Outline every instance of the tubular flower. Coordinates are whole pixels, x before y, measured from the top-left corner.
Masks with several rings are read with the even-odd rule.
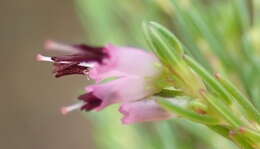
[[[136,122],[159,120],[168,119],[173,116],[164,110],[152,99],[147,100],[147,97],[150,97],[154,94],[159,92],[165,85],[164,76],[165,74],[159,60],[151,53],[139,49],[127,47],[121,47],[109,44],[104,47],[91,47],[83,44],[77,45],[68,45],[59,43],[52,41],[47,41],[44,49],[51,50],[57,50],[65,54],[62,56],[49,57],[38,54],[37,60],[42,61],[48,61],[53,63],[55,76],[58,77],[74,74],[79,74],[84,75],[96,82],[95,84],[86,87],[86,93],[78,97],[79,102],[73,105],[61,108],[62,113],[65,114],[76,109],[80,109],[86,111],[94,110],[98,111],[112,104],[116,104],[117,103],[122,104],[120,111],[125,116],[122,121],[123,123],[128,124]]]
[[[173,116],[161,107],[153,100],[143,100],[141,101],[131,102],[122,104],[119,110],[124,116],[123,117],[121,120],[123,124],[129,124],[139,122],[152,121],[168,119]]]

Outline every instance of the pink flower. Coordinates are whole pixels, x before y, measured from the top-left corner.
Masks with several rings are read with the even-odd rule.
[[[96,110],[98,111],[112,104],[123,103],[120,110],[125,116],[123,122],[127,124],[137,122],[168,119],[173,116],[164,110],[153,100],[143,101],[145,99],[160,91],[162,88],[161,82],[164,74],[160,61],[151,53],[146,51],[134,48],[114,46],[110,44],[104,47],[96,47],[96,48],[81,44],[79,45],[66,45],[52,41],[48,41],[45,46],[46,49],[51,50],[58,50],[66,54],[64,56],[48,57],[39,54],[36,60],[43,61],[49,61],[54,63],[54,72],[56,77],[74,74],[78,74],[85,75],[96,81],[96,83],[86,87],[86,93],[80,96],[79,97],[80,102],[73,105],[62,108],[62,113],[65,114],[76,109],[86,110],[84,111]],[[110,81],[103,82],[108,79],[110,79]]]
[[[145,77],[152,77],[158,75],[161,71],[159,67],[155,66],[160,64],[160,63],[156,57],[151,53],[147,52],[143,50],[127,47],[119,47],[109,44],[104,48],[104,52],[107,53],[108,57],[104,57],[104,58],[101,63],[95,63],[95,64],[94,68],[90,70],[90,77],[98,81],[102,80],[109,77],[116,77],[114,76],[120,77],[134,75],[132,76]]]
[[[148,86],[149,83],[143,78],[141,77],[134,76],[131,76],[127,77],[122,77],[118,79],[106,83],[91,85],[86,88],[86,90],[90,93],[91,93],[103,101],[101,103],[96,109],[96,110],[100,110],[111,104],[120,103],[138,100],[151,95],[156,92],[157,92],[157,88],[153,86]]]
[[[121,119],[123,124],[130,124],[144,122],[154,121],[167,120],[177,116],[176,115],[167,111],[164,109],[158,104],[157,104],[155,100],[157,98],[154,96],[152,98],[134,102],[130,102],[122,104],[119,110],[119,111],[125,116]],[[187,104],[188,103],[184,100],[177,99],[173,98],[167,98],[163,100],[168,100],[174,104],[177,105],[182,106],[186,106]]]
[[[169,119],[174,116],[168,112],[161,107],[153,100],[143,100],[141,101],[131,102],[122,104],[119,110],[124,116],[122,119],[122,123],[125,124],[129,124],[141,122],[152,121],[165,120]]]

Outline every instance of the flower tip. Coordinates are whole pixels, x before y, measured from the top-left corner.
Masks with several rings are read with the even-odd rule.
[[[76,49],[77,52],[78,49],[73,47],[72,45],[69,45],[58,42],[51,40],[46,40],[44,44],[44,49],[50,51],[54,51],[65,52],[70,54],[74,54]]]
[[[60,109],[60,111],[62,115],[66,115],[70,112],[74,111],[78,109],[81,109],[83,105],[84,107],[85,103],[86,102],[80,102],[67,106],[65,106]]]
[[[36,61],[42,61],[43,57],[43,55],[39,54],[37,54],[36,57]]]
[[[62,107],[60,110],[60,111],[62,115],[66,115],[70,112],[69,111],[67,107]]]
[[[49,57],[39,54],[37,54],[36,57],[36,61],[48,61],[52,62],[52,59]]]
[[[47,50],[50,50],[55,48],[56,46],[56,42],[52,40],[46,40],[44,44],[44,48]]]
[[[40,54],[37,54],[36,57],[36,61],[43,61],[45,58],[46,57]]]

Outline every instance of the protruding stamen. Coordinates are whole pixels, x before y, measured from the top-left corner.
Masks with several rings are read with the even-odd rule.
[[[52,50],[64,52],[69,53],[75,53],[75,49],[77,52],[77,49],[71,46],[66,44],[62,44],[55,41],[49,40],[46,41],[44,46],[46,50]]]
[[[52,58],[47,56],[44,56],[40,54],[37,54],[36,59],[38,61],[44,61],[53,62]]]
[[[94,67],[94,65],[95,64],[91,63],[82,62],[77,65],[90,68],[92,68]]]
[[[83,105],[87,103],[81,101],[81,102],[76,103],[72,105],[64,107],[61,108],[61,113],[64,115],[68,114],[68,113],[81,108],[83,106],[85,106]]]
[[[37,54],[36,59],[37,61],[41,61],[54,62],[51,57],[46,56],[39,54]],[[77,65],[90,68],[92,68],[94,67],[94,64],[90,63],[82,62]],[[64,61],[59,61],[61,62],[57,62],[63,64],[68,64],[72,62]]]

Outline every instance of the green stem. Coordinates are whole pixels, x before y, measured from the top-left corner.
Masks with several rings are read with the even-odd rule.
[[[234,114],[230,108],[220,100],[215,97],[214,97],[207,93],[206,92],[205,90],[201,90],[200,92],[202,96],[203,96],[205,100],[209,102],[210,105],[215,108],[217,112],[221,114],[226,120],[226,121],[230,123],[230,125],[234,127],[235,128],[239,128],[244,125],[244,122],[243,122],[235,115]]]
[[[223,87],[214,77],[210,74],[198,63],[190,57],[186,55],[184,55],[184,59],[187,63],[200,77],[204,79],[209,86],[216,91],[216,93],[220,95],[220,97],[222,97],[227,104],[231,104],[232,103],[231,98],[232,100],[232,97]]]
[[[171,112],[184,117],[188,119],[192,120],[196,122],[198,122],[209,125],[215,125],[219,123],[219,121],[218,120],[207,115],[201,115],[186,109],[174,104],[171,102],[170,101],[161,99],[162,100],[157,100],[157,104],[158,103],[164,108]]]
[[[252,120],[254,120],[260,123],[260,114],[259,112],[254,106],[240,91],[229,81],[221,76],[217,73],[215,76],[221,83],[226,90],[235,98],[232,99],[234,99],[239,103],[241,107],[243,107],[248,117]]]

